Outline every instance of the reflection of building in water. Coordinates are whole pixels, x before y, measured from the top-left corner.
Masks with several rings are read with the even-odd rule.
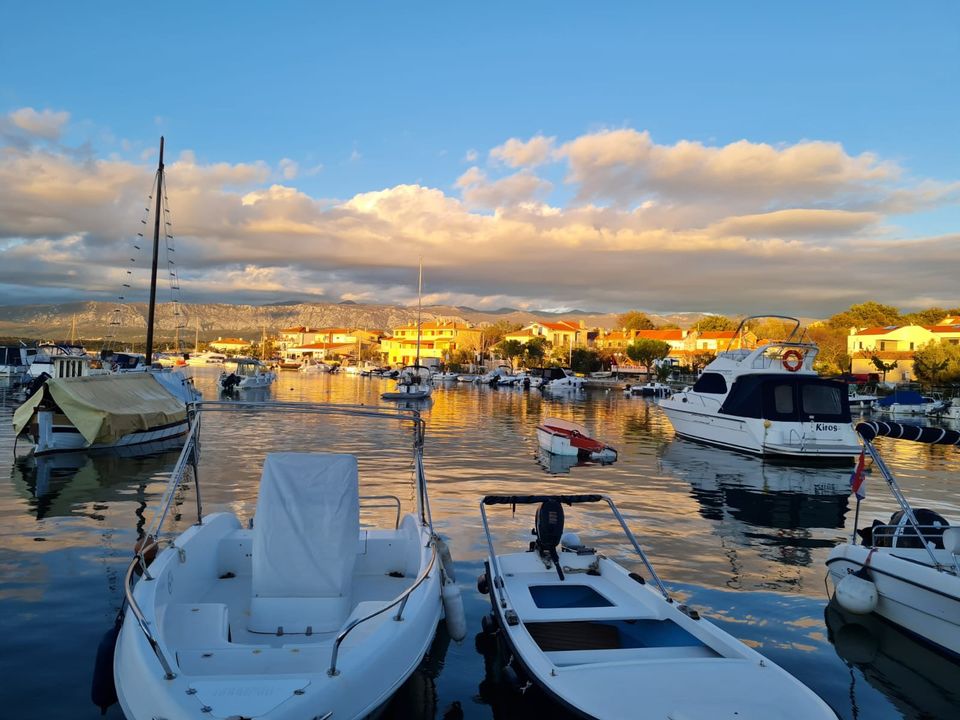
[[[665,447],[660,459],[661,466],[691,484],[691,496],[697,500],[701,516],[714,522],[714,532],[722,539],[722,546],[732,568],[732,577],[727,584],[736,587],[755,584],[767,588],[786,590],[798,588],[818,563],[813,556],[818,549],[825,551],[835,546],[837,533],[817,531],[842,529],[848,507],[849,473],[841,469],[790,466],[765,463],[761,459],[703,446],[678,438]]]
[[[825,607],[825,618],[829,638],[838,656],[847,663],[859,669],[868,683],[882,693],[908,718],[960,718],[960,689],[957,682],[960,670],[955,660],[939,654],[930,647],[874,615],[856,615],[846,612],[832,602]],[[869,708],[864,707],[864,693],[858,693],[858,682],[862,687],[862,682],[851,672],[850,696],[864,711],[864,718],[870,715]]]

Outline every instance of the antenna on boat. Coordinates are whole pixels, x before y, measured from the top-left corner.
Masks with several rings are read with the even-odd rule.
[[[152,362],[154,324],[156,305],[156,292],[160,226],[161,220],[161,208],[163,192],[163,183],[164,165],[163,161],[164,139],[162,135],[160,141],[159,161],[157,173],[157,182],[152,261],[151,280],[148,311],[145,365],[150,366]]]
[[[417,324],[417,336],[416,357],[415,366],[419,368],[420,354],[421,330],[422,289],[422,255],[418,259],[418,301]]]

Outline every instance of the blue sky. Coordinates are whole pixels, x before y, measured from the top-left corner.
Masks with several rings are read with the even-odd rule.
[[[458,180],[473,165],[492,183],[520,169],[542,180],[537,200],[566,212],[583,201],[582,186],[570,181],[571,165],[558,159],[528,165],[492,162],[488,152],[511,139],[554,138],[553,148],[611,129],[646,132],[656,145],[668,149],[687,142],[720,149],[742,141],[781,150],[813,141],[838,145],[847,159],[868,156],[896,169],[885,175],[883,198],[870,203],[859,190],[873,175],[854,178],[857,200],[850,203],[851,185],[791,200],[788,193],[742,208],[741,215],[790,209],[879,212],[856,232],[875,240],[942,237],[957,232],[956,182],[960,151],[956,136],[960,61],[960,7],[955,3],[556,3],[170,3],[160,5],[56,3],[8,4],[0,34],[0,117],[25,108],[70,114],[58,126],[55,146],[30,142],[42,156],[148,165],[145,153],[163,132],[174,159],[186,149],[196,167],[263,163],[270,171],[253,181],[231,179],[218,189],[241,195],[278,183],[302,193],[324,210],[366,193],[410,185],[438,190],[450,200],[467,201]],[[435,272],[438,292],[451,301],[466,286],[463,300],[520,301],[535,305],[585,303],[615,310],[616,298],[590,293],[585,283],[555,290],[489,277],[479,268],[475,278],[453,267]],[[361,258],[336,258],[317,252],[315,281],[300,288],[304,295],[344,296],[328,275],[332,264],[344,278],[353,268],[369,302],[379,287],[388,302],[408,299],[385,270],[382,278]],[[736,311],[736,298],[723,296],[719,288],[711,294],[662,298],[623,291],[623,307],[657,302],[678,310],[707,303]],[[905,285],[886,299],[895,304],[948,300],[948,291],[927,286],[911,294]],[[887,200],[898,190],[921,192],[937,184],[937,200],[902,207]],[[635,196],[618,200],[624,212],[651,199],[664,203],[662,188],[639,187]],[[10,243],[56,242],[55,231],[0,233]],[[722,219],[716,212],[661,229],[701,229]],[[63,237],[71,221],[85,238],[99,231],[67,216],[56,224]],[[0,276],[0,303],[24,292]],[[499,205],[467,207],[472,216],[497,217]],[[847,295],[834,293],[809,309],[846,303]],[[540,225],[530,240],[541,249],[550,242]],[[255,301],[259,296],[222,289],[227,296]],[[74,284],[57,292],[81,296],[85,289]],[[601,193],[591,201],[599,207],[611,204]],[[898,246],[887,246],[888,260],[896,260]],[[834,249],[852,238],[835,237]],[[602,266],[592,282],[604,283]]]

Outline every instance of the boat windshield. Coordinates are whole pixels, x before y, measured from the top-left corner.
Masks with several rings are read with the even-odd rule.
[[[738,378],[720,409],[720,413],[742,417],[762,418],[776,421],[850,423],[851,419],[846,389],[841,383],[817,378],[799,377],[774,377],[759,375],[749,375]]]

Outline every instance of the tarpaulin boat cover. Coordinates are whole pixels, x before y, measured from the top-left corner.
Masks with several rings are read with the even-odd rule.
[[[344,454],[286,452],[268,454],[264,463],[255,518],[252,566],[252,590],[255,598],[327,598],[350,595],[350,581],[357,555],[359,528],[358,472],[356,456]]]
[[[14,413],[14,428],[18,435],[32,418],[35,409],[46,393],[52,398],[67,418],[91,445],[113,443],[132,432],[149,430],[184,421],[187,415],[185,404],[165,388],[150,373],[127,373],[73,378],[49,379],[43,387]]]

